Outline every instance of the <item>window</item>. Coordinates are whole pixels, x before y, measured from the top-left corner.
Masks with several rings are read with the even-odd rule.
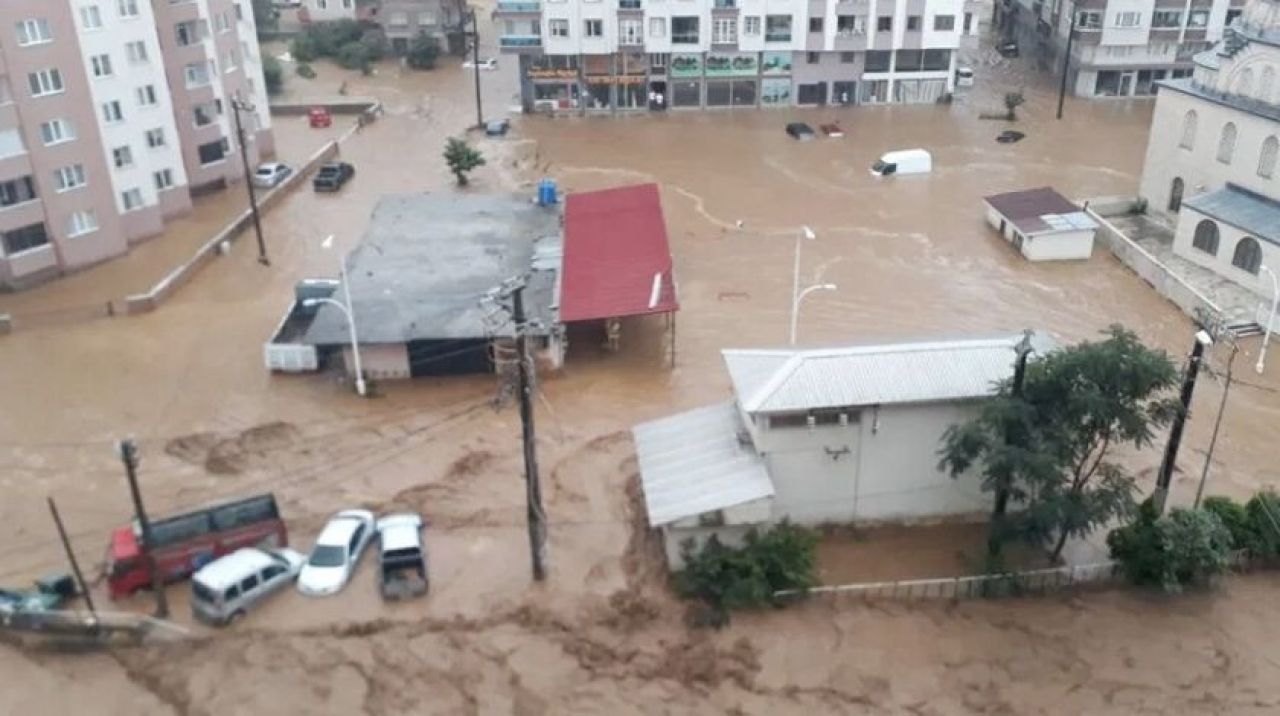
[[[24,20],[16,24],[18,42],[18,46],[26,46],[50,42],[52,38],[47,20],[41,18]]]
[[[396,27],[406,27],[409,23],[409,17],[407,12],[401,11],[396,11],[389,14],[388,25]]]
[[[894,67],[896,71],[909,72],[920,71],[923,66],[923,50],[904,50],[896,50],[896,57]]]
[[[1258,176],[1265,178],[1271,178],[1274,174],[1277,162],[1277,154],[1280,153],[1280,142],[1275,135],[1266,138],[1262,144],[1257,171]]]
[[[649,22],[649,36],[655,38],[660,38],[665,36],[666,30],[666,23],[664,18],[651,18]]]
[[[1120,28],[1134,28],[1140,25],[1142,14],[1139,12],[1118,12],[1116,15],[1116,26]]]
[[[1211,220],[1206,219],[1199,222],[1194,231],[1192,246],[1197,249],[1211,255],[1216,255],[1218,250],[1219,242],[1219,231],[1215,222]]]
[[[1152,28],[1180,28],[1182,21],[1182,12],[1175,10],[1156,10],[1152,16]]]
[[[699,41],[699,18],[695,16],[691,17],[687,16],[676,16],[671,18],[671,42],[674,44],[697,44]]]
[[[417,16],[417,23],[421,29],[421,27],[433,27],[436,23],[434,14],[430,12],[420,12]]]
[[[43,143],[47,146],[73,140],[77,137],[74,128],[67,120],[59,119],[54,119],[40,124],[40,132]]]
[[[68,225],[67,236],[74,237],[90,233],[97,230],[99,226],[96,216],[96,213],[92,210],[73,212],[68,221]]]
[[[214,103],[203,103],[194,105],[192,110],[193,114],[193,123],[195,127],[201,127],[206,126],[214,122],[216,113],[216,109]]]
[[[951,58],[952,50],[946,49],[928,49],[923,51],[922,70],[929,71],[945,71],[951,68]]]
[[[219,140],[198,146],[198,156],[201,164],[206,165],[221,161],[225,158],[229,150],[228,139],[224,138]]]
[[[811,17],[809,20],[809,33],[823,33],[823,17]]]
[[[204,86],[209,84],[211,75],[208,64],[204,63],[193,63],[185,66],[184,71],[185,81],[188,88]]]
[[[737,42],[737,22],[735,18],[715,18],[713,21],[713,43],[733,44]]]
[[[600,19],[588,19],[584,21],[584,36],[590,38],[598,38],[603,36],[603,21]]]
[[[1181,138],[1179,142],[1180,147],[1190,150],[1194,149],[1197,130],[1197,114],[1193,109],[1185,113]]]
[[[16,128],[0,130],[0,158],[5,158],[26,153],[26,151],[21,132]]]
[[[138,0],[118,0],[117,5],[119,15],[123,18],[130,18],[139,16]]]
[[[4,251],[8,256],[49,244],[49,239],[44,223],[37,223],[2,233],[2,240]]]
[[[125,145],[112,149],[113,162],[116,168],[126,168],[133,165],[133,159],[131,149],[128,145]]]
[[[619,19],[619,43],[629,45],[639,45],[643,44],[643,28],[641,19]]]
[[[806,62],[811,65],[815,65],[820,63],[820,53],[815,51],[811,51],[806,53]]]
[[[113,100],[103,104],[102,106],[104,121],[110,123],[123,121],[122,109],[119,100]]]
[[[1082,11],[1077,13],[1077,28],[1083,30],[1099,30],[1102,28],[1103,14],[1101,11]]]
[[[1231,26],[1241,14],[1242,10],[1238,8],[1233,9],[1228,7],[1225,18],[1224,26]]]
[[[121,193],[123,210],[127,212],[141,208],[143,205],[143,198],[140,189],[136,188],[131,188]]]
[[[860,35],[865,33],[866,29],[866,18],[862,16],[842,15],[837,17],[837,34],[843,36]]]
[[[148,55],[145,42],[140,40],[126,43],[125,47],[128,61],[134,64],[144,63],[148,61]]]
[[[1232,261],[1233,266],[1255,275],[1259,273],[1262,258],[1260,246],[1256,240],[1251,237],[1246,236],[1238,242],[1234,251]]]
[[[548,21],[550,37],[561,37],[565,38],[569,37],[569,25],[567,19],[552,19]]]
[[[82,26],[87,30],[98,29],[102,27],[101,13],[97,5],[93,4],[80,8],[80,14]]]
[[[935,15],[933,26],[934,31],[953,31],[955,28],[955,15]]]
[[[1208,26],[1209,12],[1206,10],[1194,10],[1189,13],[1187,27],[1190,28],[1204,28]]]
[[[137,88],[136,93],[139,106],[155,106],[158,102],[158,98],[155,89],[153,85],[147,85]]]
[[[1233,123],[1229,122],[1223,126],[1221,133],[1216,157],[1219,162],[1225,164],[1231,163],[1237,136],[1237,129]]]
[[[1275,71],[1270,65],[1266,65],[1261,71],[1257,98],[1263,102],[1272,103],[1274,99],[1272,95],[1275,77]]]
[[[146,131],[145,137],[148,147],[153,148],[157,148],[165,146],[165,140],[163,128],[156,128]]]
[[[96,55],[91,57],[91,64],[93,75],[98,78],[108,77],[113,74],[109,54]]]
[[[920,31],[922,26],[922,18],[918,15],[907,16],[907,24],[906,31]]]
[[[64,88],[63,82],[60,72],[57,68],[51,68],[28,74],[31,95],[35,97],[63,92]]]
[[[759,36],[761,33],[761,18],[758,16],[749,16],[744,19],[743,30],[743,34],[747,36]]]
[[[54,171],[55,185],[58,192],[65,192],[83,186],[86,182],[86,177],[83,165],[77,164],[60,168]]]
[[[258,587],[259,583],[259,575],[254,574],[242,580],[239,585],[242,593],[246,594]]]
[[[789,42],[791,38],[792,15],[767,15],[765,25],[765,38],[766,42]]]
[[[232,49],[222,55],[223,69],[224,73],[230,73],[238,69],[238,57],[235,50]]]
[[[1171,183],[1170,198],[1167,207],[1170,212],[1177,213],[1180,209],[1185,187],[1183,180],[1179,177],[1175,177]]]
[[[892,54],[890,50],[870,50],[865,53],[865,71],[870,72],[885,72],[889,71]]]
[[[892,16],[881,16],[877,18],[877,32],[892,32]]]
[[[16,179],[0,182],[0,207],[8,207],[27,202],[37,198],[36,188],[32,177],[28,175]]]
[[[856,62],[857,53],[845,51],[840,53],[840,62],[844,64],[851,64]]]
[[[171,169],[166,169],[155,172],[153,176],[156,184],[157,190],[162,191],[166,190],[174,186],[174,182]]]
[[[219,33],[229,32],[231,24],[227,12],[224,11],[215,16],[215,27]]]
[[[176,41],[179,46],[186,46],[203,40],[207,35],[207,26],[202,20],[191,20],[175,24],[175,29]]]

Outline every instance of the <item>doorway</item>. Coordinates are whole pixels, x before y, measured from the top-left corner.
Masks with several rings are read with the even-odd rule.
[[[1131,96],[1133,92],[1133,86],[1135,78],[1135,71],[1125,71],[1120,73],[1117,94],[1123,97]]]
[[[1180,210],[1184,189],[1184,181],[1179,177],[1175,177],[1172,181],[1170,196],[1168,204],[1168,210],[1175,213]]]

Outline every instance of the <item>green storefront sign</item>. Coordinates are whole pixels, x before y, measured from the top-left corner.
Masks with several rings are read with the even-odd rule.
[[[792,68],[791,52],[765,52],[763,54],[762,69],[762,74],[767,75],[787,75],[791,74]]]
[[[755,54],[720,54],[712,53],[707,56],[705,64],[705,72],[707,77],[754,76],[758,74],[758,62]]]
[[[670,67],[670,76],[675,78],[688,77],[700,77],[702,74],[702,59],[700,55],[696,54],[676,54],[671,56]]]

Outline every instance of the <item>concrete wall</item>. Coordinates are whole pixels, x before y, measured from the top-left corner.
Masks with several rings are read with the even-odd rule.
[[[1183,207],[1174,238],[1173,250],[1179,256],[1208,269],[1268,299],[1272,297],[1272,286],[1270,278],[1260,272],[1256,275],[1232,265],[1234,255],[1238,242],[1250,235],[1240,229],[1202,214],[1189,207]],[[1218,228],[1219,240],[1217,252],[1212,255],[1193,246],[1194,231],[1203,220],[1213,221]],[[1262,264],[1280,270],[1280,248],[1266,241],[1252,237],[1258,242],[1262,252]]]
[[[360,353],[361,367],[366,378],[373,379],[398,379],[410,377],[410,366],[406,344],[362,344]],[[355,376],[354,358],[350,346],[345,346],[343,350],[344,367],[348,375]]]
[[[1094,229],[1030,236],[1023,242],[1022,253],[1028,260],[1035,261],[1062,260],[1087,260],[1091,256],[1094,238]]]

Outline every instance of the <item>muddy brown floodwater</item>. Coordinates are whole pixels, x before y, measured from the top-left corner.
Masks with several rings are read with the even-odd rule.
[[[141,479],[153,514],[265,489],[278,494],[296,545],[305,549],[328,515],[339,508],[418,509],[428,518],[433,593],[421,601],[384,606],[366,567],[340,596],[318,600],[283,593],[230,631],[195,630],[192,641],[99,654],[66,654],[0,645],[0,712],[162,714],[339,713],[1202,713],[1276,713],[1280,619],[1275,575],[1236,577],[1212,593],[1164,599],[1120,590],[1057,598],[948,605],[869,605],[815,601],[785,611],[743,615],[722,632],[687,631],[638,508],[632,424],[729,395],[719,349],[783,344],[793,240],[802,224],[820,235],[804,247],[804,271],[840,286],[804,305],[800,333],[804,345],[1038,328],[1075,342],[1118,320],[1180,358],[1191,339],[1192,323],[1101,249],[1087,263],[1028,265],[984,228],[979,201],[984,194],[1048,183],[1075,197],[1133,193],[1144,148],[1150,104],[1067,102],[1066,120],[1054,121],[1052,89],[1018,66],[979,62],[979,86],[949,106],[685,114],[617,119],[519,118],[505,140],[476,139],[489,160],[470,191],[522,189],[547,174],[571,190],[655,180],[662,188],[682,297],[675,370],[665,368],[660,321],[629,322],[618,356],[576,343],[563,373],[543,380],[539,405],[539,447],[550,523],[550,578],[534,585],[527,564],[518,416],[489,404],[497,385],[488,377],[387,384],[376,400],[360,400],[331,376],[270,376],[261,367],[261,348],[301,277],[333,274],[338,254],[320,248],[326,234],[352,247],[380,193],[453,190],[438,154],[445,139],[473,121],[469,76],[447,58],[434,73],[403,73],[385,64],[369,79],[322,65],[314,84],[291,76],[293,97],[331,96],[346,81],[348,94],[380,96],[388,114],[342,147],[360,173],[339,195],[292,194],[264,219],[273,267],[257,266],[251,241],[241,241],[154,314],[31,328],[0,338],[0,582],[17,585],[63,565],[42,499],[57,498],[83,563],[99,561],[110,528],[126,522],[130,504],[111,443],[135,435],[142,449]],[[1240,495],[1277,481],[1278,379],[1240,370],[1215,457],[1211,490]],[[1195,486],[1221,386],[1205,379],[1194,404],[1173,499],[1187,501]],[[73,305],[110,281],[136,278],[119,262],[3,301],[32,306]],[[886,563],[946,563],[953,555],[905,538],[883,542],[893,553],[877,559],[870,540],[834,579],[857,578]],[[873,181],[865,169],[882,151],[915,146],[934,152],[933,175]],[[1003,123],[976,119],[1009,87],[1025,87],[1021,144],[996,144]],[[485,74],[488,117],[513,104],[513,63],[504,56],[502,71]],[[781,129],[791,120],[842,123],[845,139],[795,143]],[[282,120],[282,152],[314,142],[300,122]],[[170,589],[177,619],[189,624],[182,585]],[[1159,455],[1152,449],[1130,457],[1147,477]],[[1241,368],[1256,358],[1256,341],[1242,350]],[[115,608],[147,610],[142,597]]]

